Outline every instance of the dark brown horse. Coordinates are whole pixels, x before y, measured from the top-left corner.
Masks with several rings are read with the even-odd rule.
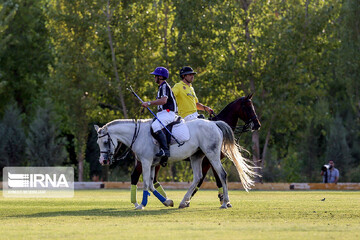
[[[235,131],[237,124],[239,118],[246,124],[242,126],[241,132],[252,131],[259,130],[261,126],[260,122],[256,114],[252,101],[252,94],[248,95],[248,96],[239,98],[229,104],[217,115],[213,115],[208,119],[212,121],[221,120],[225,122]],[[136,204],[136,186],[139,180],[139,178],[142,172],[142,168],[141,164],[138,160],[133,172],[131,175],[131,186],[132,184],[131,199],[132,203]],[[210,167],[212,167],[208,159],[205,157],[202,163],[202,178],[196,189],[193,194],[194,195],[201,185]],[[155,187],[161,187],[157,181],[157,177],[160,166],[159,164],[155,170],[155,174],[154,183]],[[214,176],[216,180],[217,187],[220,189],[222,188],[221,182],[213,168]],[[222,203],[222,194],[220,190],[218,196]]]

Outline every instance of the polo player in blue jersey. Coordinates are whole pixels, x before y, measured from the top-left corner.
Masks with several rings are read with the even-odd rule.
[[[152,105],[157,105],[157,109],[158,111],[156,115],[158,119],[153,122],[151,126],[155,134],[155,137],[158,142],[160,146],[160,151],[156,155],[156,157],[161,157],[161,162],[159,163],[163,166],[167,166],[167,159],[170,155],[169,147],[167,143],[167,139],[166,136],[162,130],[164,125],[165,126],[169,124],[174,121],[176,117],[177,107],[176,100],[170,86],[166,81],[169,76],[169,71],[164,67],[158,67],[150,74],[154,75],[155,81],[159,86],[157,94],[156,100],[152,101],[144,102],[143,101],[142,106],[146,108]]]

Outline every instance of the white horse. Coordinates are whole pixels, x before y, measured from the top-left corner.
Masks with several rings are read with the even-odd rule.
[[[233,161],[239,174],[243,187],[248,191],[253,183],[252,177],[257,174],[253,170],[254,167],[249,164],[241,155],[235,141],[232,129],[224,121],[211,121],[200,119],[184,123],[189,127],[190,139],[180,146],[176,144],[170,146],[170,156],[168,161],[179,161],[190,157],[191,166],[193,170],[193,181],[189,189],[178,207],[183,208],[189,206],[191,196],[197,185],[202,177],[201,164],[205,154],[220,178],[223,186],[224,196],[224,200],[221,208],[227,208],[228,203],[230,203],[226,179],[227,174],[221,163],[221,152],[225,153],[228,158]],[[147,203],[147,199],[150,194],[149,190],[166,206],[173,206],[173,201],[164,197],[156,191],[153,185],[154,171],[154,166],[159,163],[160,159],[156,158],[155,155],[159,148],[154,142],[150,132],[152,119],[146,120],[116,120],[108,123],[100,129],[97,125],[94,126],[98,135],[98,144],[100,148],[100,156],[99,161],[101,164],[108,163],[111,159],[117,146],[118,141],[132,148],[138,160],[142,163],[143,179],[144,186],[142,203],[135,208],[143,210]]]

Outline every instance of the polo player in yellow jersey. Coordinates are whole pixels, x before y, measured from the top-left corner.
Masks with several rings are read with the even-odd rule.
[[[190,121],[200,117],[197,110],[201,110],[206,111],[210,114],[214,112],[210,107],[206,106],[199,102],[193,87],[192,86],[196,72],[194,72],[192,68],[188,66],[186,66],[181,69],[179,74],[181,78],[181,81],[175,84],[172,90],[175,96],[178,106],[178,114],[186,121]],[[220,186],[218,190],[219,191],[219,195],[223,194],[223,190]],[[198,191],[199,187],[196,187],[194,193]]]
[[[179,74],[182,80],[179,83],[175,84],[172,90],[175,96],[178,106],[178,114],[186,121],[197,119],[199,115],[196,110],[200,110],[206,111],[210,114],[214,111],[209,107],[204,105],[199,102],[191,83],[195,80],[194,79],[195,73],[191,67],[186,66],[181,69]]]

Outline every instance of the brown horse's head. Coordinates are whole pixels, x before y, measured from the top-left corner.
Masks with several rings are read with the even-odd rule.
[[[211,120],[221,120],[225,122],[235,131],[239,117],[245,124],[243,127],[241,132],[245,132],[251,130],[251,131],[260,130],[261,124],[255,111],[254,106],[252,102],[252,98],[253,94],[249,94],[248,96],[239,98],[236,100],[228,104],[219,114],[209,118]]]
[[[253,93],[250,94],[240,100],[241,108],[240,118],[245,122],[245,126],[248,125],[248,128],[252,131],[259,130],[261,126],[261,124],[256,113],[252,100]]]

